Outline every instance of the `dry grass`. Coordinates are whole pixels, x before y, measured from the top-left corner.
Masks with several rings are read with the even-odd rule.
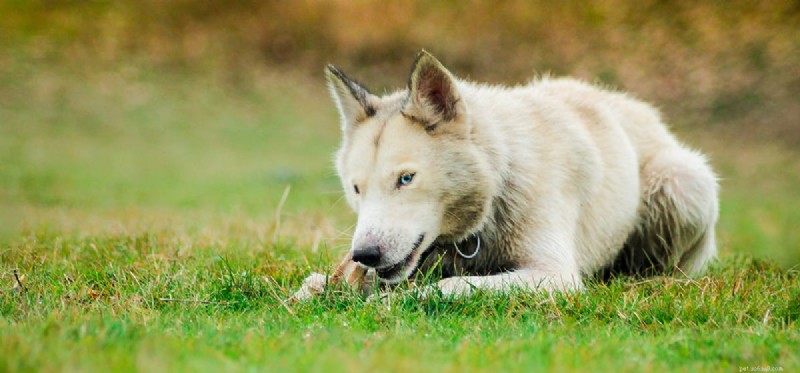
[[[779,139],[793,145],[800,144],[800,69],[800,8],[792,1],[701,3],[667,3],[658,1],[546,2],[534,4],[524,1],[482,1],[432,4],[420,1],[388,1],[378,5],[368,1],[237,2],[149,1],[97,2],[7,2],[1,6],[7,42],[47,61],[69,60],[114,65],[132,58],[145,60],[169,69],[212,68],[224,72],[234,84],[247,84],[248,71],[262,63],[281,70],[289,68],[318,76],[324,62],[340,63],[379,88],[398,86],[413,56],[420,48],[428,48],[461,75],[492,81],[514,83],[529,79],[535,72],[573,75],[618,86],[662,105],[674,124],[686,127],[711,127],[718,131],[740,131],[746,128],[752,136],[762,139]]]

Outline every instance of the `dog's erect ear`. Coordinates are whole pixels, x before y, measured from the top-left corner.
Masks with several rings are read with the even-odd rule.
[[[369,92],[363,85],[348,77],[333,65],[328,64],[325,70],[329,89],[341,116],[342,124],[342,128],[344,129],[375,114],[374,104],[376,97]]]
[[[439,124],[455,120],[464,110],[455,84],[455,80],[451,73],[433,56],[423,50],[417,56],[412,68],[409,83],[409,95],[408,100],[403,110],[403,114],[420,123],[429,131],[435,129]]]

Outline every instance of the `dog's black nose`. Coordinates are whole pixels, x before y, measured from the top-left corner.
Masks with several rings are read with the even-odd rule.
[[[354,261],[370,267],[375,267],[380,262],[381,256],[380,251],[378,246],[370,246],[368,247],[354,250],[352,258]]]

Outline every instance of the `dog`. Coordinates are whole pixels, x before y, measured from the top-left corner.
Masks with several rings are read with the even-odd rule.
[[[428,52],[420,52],[413,63],[407,88],[379,97],[332,65],[326,67],[328,87],[340,115],[342,142],[334,160],[346,199],[358,216],[351,249],[342,265],[375,272],[379,284],[392,285],[429,273],[442,278],[435,285],[444,295],[463,296],[478,290],[505,292],[515,288],[527,291],[580,291],[588,278],[609,278],[617,275],[700,274],[716,254],[714,229],[718,218],[718,182],[705,156],[682,145],[669,131],[655,108],[626,94],[605,89],[568,78],[538,78],[525,85],[513,87],[479,84],[457,78]],[[328,279],[318,273],[309,277],[295,297],[302,299],[322,291]]]

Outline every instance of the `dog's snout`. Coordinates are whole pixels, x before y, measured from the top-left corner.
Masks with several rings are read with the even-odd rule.
[[[353,261],[357,262],[369,267],[373,267],[377,266],[380,261],[381,257],[380,250],[378,246],[370,246],[363,248],[354,250],[352,257]]]

